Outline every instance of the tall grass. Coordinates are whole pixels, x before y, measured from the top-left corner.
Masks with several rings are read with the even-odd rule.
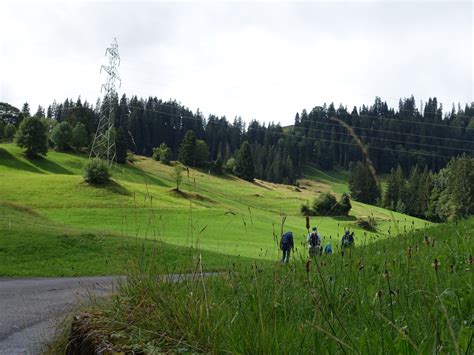
[[[156,275],[180,273],[179,268],[169,269],[154,260],[143,257],[114,296],[107,302],[89,310],[93,314],[99,314],[95,319],[96,328],[106,331],[112,341],[123,349],[150,352],[168,351],[254,353],[473,353],[474,302],[472,280],[473,231],[474,219],[462,223],[445,225],[421,231],[413,230],[405,234],[346,251],[308,261],[303,250],[293,255],[293,260],[287,265],[254,262],[250,265],[229,264],[227,271],[205,278],[206,260],[199,257],[192,259],[196,273],[176,283]]]

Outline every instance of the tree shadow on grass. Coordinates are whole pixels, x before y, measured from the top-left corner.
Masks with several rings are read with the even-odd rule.
[[[21,170],[34,173],[44,174],[44,172],[40,170],[34,165],[32,165],[19,159],[5,149],[0,148],[0,166],[4,166],[13,169],[17,170]]]
[[[356,221],[357,219],[357,217],[353,216],[336,216],[332,217],[332,218],[338,221]]]
[[[129,196],[133,194],[126,188],[115,181],[114,180],[110,180],[107,184],[101,185],[90,184],[86,182],[83,182],[84,185],[92,188],[105,190],[112,193],[121,195],[125,196]]]
[[[162,180],[155,176],[141,169],[130,164],[123,165],[117,164],[112,170],[112,176],[120,177],[120,179],[136,183],[142,183],[160,186],[161,187],[169,187],[170,185],[166,183]],[[128,169],[128,173],[132,176],[127,176],[126,174],[122,174],[119,170],[123,168]]]
[[[73,175],[74,174],[70,171],[52,161],[40,156],[30,159],[27,160],[36,167],[50,173],[57,174]]]

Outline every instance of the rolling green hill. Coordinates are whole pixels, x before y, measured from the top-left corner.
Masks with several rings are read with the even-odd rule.
[[[171,175],[172,168],[144,157],[138,157],[136,163],[114,167],[112,183],[104,187],[90,186],[83,181],[82,168],[87,160],[86,156],[49,151],[48,157],[29,161],[16,145],[0,143],[0,275],[71,275],[120,273],[125,251],[139,252],[141,241],[157,246],[154,255],[178,263],[191,246],[202,251],[203,263],[207,268],[215,269],[225,265],[233,257],[270,260],[278,259],[277,236],[280,232],[282,215],[287,215],[284,229],[295,232],[297,246],[301,249],[304,242],[305,222],[299,211],[301,204],[312,201],[319,193],[329,191],[339,194],[347,189],[343,172],[328,174],[311,168],[300,182],[300,188],[257,181],[250,183],[231,176],[216,177],[201,171],[190,169],[189,176],[184,173],[183,193],[176,193]],[[373,206],[354,202],[349,218],[316,217],[312,220],[324,237],[324,242],[331,241],[336,245],[345,227],[352,227],[356,233],[356,243],[362,245],[407,230],[426,227],[428,222]],[[371,215],[378,221],[378,234],[366,232],[356,226],[356,218]]]

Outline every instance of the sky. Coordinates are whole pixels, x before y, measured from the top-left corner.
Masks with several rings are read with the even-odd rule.
[[[46,107],[55,100],[61,102],[68,98],[87,100],[93,104],[101,94],[100,88],[105,78],[99,67],[106,63],[105,50],[113,38],[117,38],[121,60],[119,71],[122,80],[119,95],[155,96],[163,100],[175,99],[194,111],[198,108],[206,115],[212,113],[232,119],[239,115],[246,121],[253,119],[291,124],[297,112],[327,103],[343,104],[349,108],[372,104],[376,95],[397,108],[399,98],[413,95],[418,103],[434,96],[450,111],[453,104],[474,102],[474,35],[474,7],[472,2],[438,1],[302,1],[298,2],[190,1],[173,2],[101,1],[28,2],[18,0],[0,2],[0,101],[19,107],[27,100],[34,114],[39,104]]]

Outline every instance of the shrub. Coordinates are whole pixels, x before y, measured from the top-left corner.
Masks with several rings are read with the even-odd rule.
[[[153,153],[152,158],[157,161],[161,161],[164,164],[168,164],[171,162],[172,156],[172,150],[165,144],[167,143],[161,143],[159,147],[156,147],[152,149]]]
[[[88,161],[84,168],[84,177],[85,181],[89,183],[98,185],[105,184],[109,181],[111,176],[109,167],[107,162],[97,158]]]
[[[160,149],[159,147],[155,147],[153,148],[152,149],[152,159],[156,160],[157,161],[161,160],[160,159]]]
[[[18,130],[17,135],[17,145],[22,148],[26,149],[25,154],[26,152],[27,157],[32,158],[38,155],[46,155],[48,150],[47,130],[46,126],[43,121],[39,118],[35,117],[26,117],[21,123]]]
[[[133,163],[137,161],[137,159],[135,155],[132,151],[128,150],[127,153],[126,157],[126,161],[130,163]]]
[[[339,202],[336,200],[335,196],[329,193],[324,193],[315,199],[311,208],[306,204],[303,204],[300,208],[300,212],[304,215],[312,216],[316,215],[329,216],[347,216],[352,206],[348,195],[344,193],[341,198]]]
[[[313,210],[316,214],[317,215],[332,215],[333,213],[337,211],[337,201],[334,195],[333,195],[329,193],[323,193],[325,194],[321,194],[317,199],[316,198],[313,204]]]
[[[366,218],[359,218],[357,221],[357,225],[365,230],[373,232],[376,232],[377,230],[377,222],[374,217],[370,216]]]
[[[171,162],[172,156],[172,151],[170,147],[169,147],[164,143],[163,142],[160,146],[160,159],[163,164],[168,164]]]
[[[232,157],[228,159],[223,169],[229,173],[233,173],[234,171],[235,165],[236,167],[236,162],[235,158]]]

